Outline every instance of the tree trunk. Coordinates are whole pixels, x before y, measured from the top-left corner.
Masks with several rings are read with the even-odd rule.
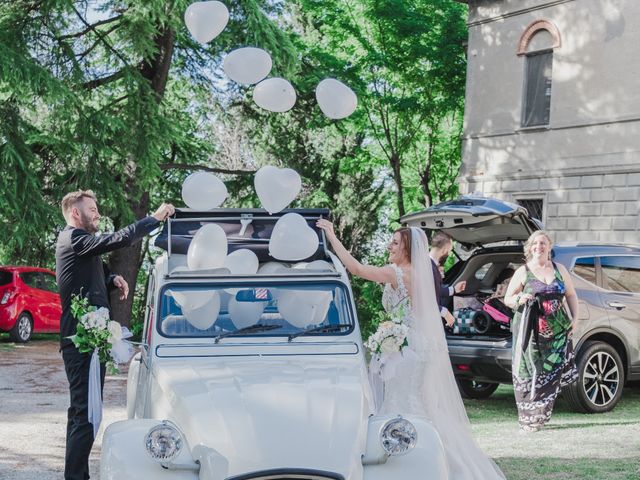
[[[399,215],[400,217],[404,216],[405,212],[404,201],[403,188],[403,184],[401,174],[401,160],[398,153],[394,151],[391,155],[390,159],[390,163],[392,168],[394,181],[395,181],[397,190],[397,202]]]
[[[433,205],[433,195],[430,188],[429,183],[431,179],[431,161],[433,150],[433,143],[431,140],[429,143],[428,153],[423,172],[419,173],[420,178],[424,196],[425,200],[425,206],[428,207]]]
[[[110,257],[109,266],[112,272],[123,276],[129,286],[129,297],[121,302],[115,290],[111,297],[112,315],[115,320],[126,326],[130,325],[140,260],[142,242],[139,241],[129,247],[115,251]],[[174,44],[175,34],[171,29],[165,29],[154,39],[157,48],[155,56],[143,62],[140,67],[141,75],[149,81],[158,102],[162,100],[167,82]],[[137,220],[149,215],[150,205],[149,192],[143,192],[138,199],[136,194],[139,190],[134,174],[124,187],[131,193],[129,204]]]

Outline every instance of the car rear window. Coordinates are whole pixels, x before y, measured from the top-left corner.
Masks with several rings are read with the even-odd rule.
[[[0,286],[3,286],[11,283],[13,277],[12,272],[5,270],[0,270]]]
[[[596,278],[595,261],[594,257],[577,258],[573,269],[574,273],[591,283],[597,286]]]
[[[611,290],[619,292],[627,292],[640,293],[640,257],[634,256],[611,256],[609,257],[601,257],[601,264],[604,275],[605,287]]]
[[[25,284],[30,287],[40,289],[39,280],[40,275],[39,272],[20,272],[20,277]]]

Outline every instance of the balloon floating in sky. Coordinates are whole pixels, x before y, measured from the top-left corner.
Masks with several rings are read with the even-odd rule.
[[[182,191],[182,197],[186,205],[190,208],[198,210],[210,210],[221,205],[227,197],[228,193],[225,185],[219,178],[212,174],[207,172],[195,172],[187,177],[183,182]]]
[[[255,103],[262,108],[269,111],[282,113],[291,109],[295,104],[297,98],[295,90],[289,81],[279,77],[274,77],[262,81],[254,88],[253,97]]]
[[[205,1],[203,2],[197,2],[193,3],[187,7],[184,16],[185,23],[192,36],[201,44],[205,44],[211,41],[215,38],[223,31],[227,24],[229,19],[229,12],[226,6],[219,1]]]
[[[233,51],[226,56],[223,62],[223,69],[229,78],[237,83],[250,85],[255,84],[263,80],[270,73],[272,66],[272,60],[269,54],[264,50],[252,47],[245,47]]]
[[[323,113],[328,117],[336,120],[345,118],[351,115],[355,110],[357,106],[357,96],[347,85],[333,78],[328,78],[321,81],[316,88],[316,98]]]
[[[288,168],[281,169],[273,166],[264,166],[257,171],[254,177],[254,186],[258,197],[263,207],[271,214],[279,212],[285,208],[296,198],[300,191],[302,184],[300,176],[295,170]]]

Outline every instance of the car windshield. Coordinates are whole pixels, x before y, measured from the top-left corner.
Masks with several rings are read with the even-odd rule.
[[[248,336],[281,336],[297,338],[305,335],[314,336],[334,336],[351,332],[354,323],[350,310],[346,288],[338,282],[308,283],[252,284],[237,288],[221,285],[168,285],[162,293],[158,328],[161,334],[168,337],[198,337],[221,338]]]

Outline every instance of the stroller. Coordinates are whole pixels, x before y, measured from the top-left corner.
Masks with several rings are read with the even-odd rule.
[[[503,330],[509,330],[513,316],[513,311],[502,302],[499,298],[494,297],[490,297],[484,301],[482,310],[486,315],[475,315],[473,324],[475,331],[480,334],[484,334],[496,326]]]

